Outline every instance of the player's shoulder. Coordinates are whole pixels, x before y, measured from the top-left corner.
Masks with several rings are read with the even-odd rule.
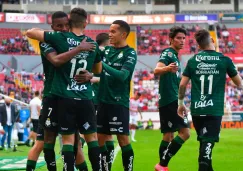
[[[163,57],[170,57],[168,58],[176,57],[178,55],[177,52],[172,48],[171,47],[163,49],[161,53],[160,58]]]

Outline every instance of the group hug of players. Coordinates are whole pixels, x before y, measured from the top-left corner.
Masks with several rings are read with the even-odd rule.
[[[125,21],[117,20],[111,24],[108,35],[104,33],[97,35],[96,42],[83,33],[87,24],[87,12],[81,8],[75,8],[71,10],[70,17],[64,12],[55,12],[52,16],[52,31],[46,31],[36,28],[32,28],[25,33],[28,37],[40,41],[40,47],[45,77],[42,106],[36,143],[29,152],[26,170],[31,171],[35,169],[39,154],[43,151],[48,170],[57,171],[54,148],[57,134],[62,134],[62,145],[63,171],[73,171],[75,166],[77,170],[88,171],[82,150],[83,145],[86,141],[88,148],[88,155],[93,171],[111,171],[114,155],[114,145],[112,135],[115,134],[122,152],[122,158],[124,171],[133,171],[134,152],[129,140],[129,111],[137,114],[139,94],[138,93],[129,108],[130,83],[137,60],[137,56],[135,50],[127,45],[126,40],[131,28]],[[159,91],[159,108],[161,127],[163,137],[159,150],[160,161],[155,167],[155,171],[167,171],[169,161],[178,151],[190,135],[184,102],[184,100],[187,85],[191,79],[191,111],[193,123],[197,133],[200,144],[199,163],[199,171],[213,171],[212,164],[212,151],[215,142],[219,141],[220,126],[222,118],[224,105],[224,94],[226,74],[230,76],[237,86],[241,87],[241,79],[231,59],[215,51],[214,41],[207,30],[200,30],[196,32],[195,37],[201,51],[189,60],[181,78],[178,52],[183,48],[186,37],[186,31],[178,26],[170,29],[169,38],[171,46],[163,50],[153,74],[160,76]],[[176,130],[179,134],[174,137]]]

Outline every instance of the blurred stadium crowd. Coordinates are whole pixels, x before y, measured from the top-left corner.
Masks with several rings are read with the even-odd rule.
[[[0,71],[0,89],[1,93],[10,95],[10,96],[22,101],[28,103],[32,97],[34,91],[39,90],[41,91],[43,87],[43,75],[40,73],[28,73],[23,70],[21,73],[17,73],[12,70],[9,72],[3,67]],[[134,74],[133,81],[134,93],[139,92],[142,94],[140,105],[143,111],[157,111],[158,105],[158,84],[159,80],[154,75],[152,69],[146,70],[136,70]],[[158,30],[149,28],[145,30],[142,26],[137,26],[137,37],[138,55],[158,55],[158,59],[161,50],[169,46],[168,36],[169,30],[167,29],[162,29]],[[34,49],[29,42],[26,36],[23,35],[21,29],[12,29],[0,28],[0,54],[9,54],[13,55],[20,54],[31,55],[35,54]],[[217,25],[217,35],[219,39],[219,47],[221,52],[228,53],[243,53],[243,44],[241,44],[243,29],[239,28],[228,28],[224,25]],[[226,106],[229,106],[230,110],[235,111],[243,111],[243,91],[237,89],[228,82],[227,81],[226,90]],[[193,37],[195,31],[201,28],[197,25],[186,25],[188,26],[181,25],[188,31],[185,48],[180,51],[180,54],[193,54],[198,52],[196,43]],[[188,88],[186,104],[189,108],[190,105],[190,93]],[[239,71],[243,78],[243,70],[239,70]],[[149,67],[155,67],[154,65]]]

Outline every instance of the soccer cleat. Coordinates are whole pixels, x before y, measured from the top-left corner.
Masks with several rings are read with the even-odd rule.
[[[155,171],[169,171],[168,167],[164,167],[159,164],[156,164],[155,169]]]
[[[132,142],[136,142],[136,140],[134,139],[132,139]]]

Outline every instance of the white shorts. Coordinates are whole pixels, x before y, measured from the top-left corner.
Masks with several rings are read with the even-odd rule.
[[[130,115],[130,119],[129,124],[133,125],[137,125],[138,117],[137,115]]]

